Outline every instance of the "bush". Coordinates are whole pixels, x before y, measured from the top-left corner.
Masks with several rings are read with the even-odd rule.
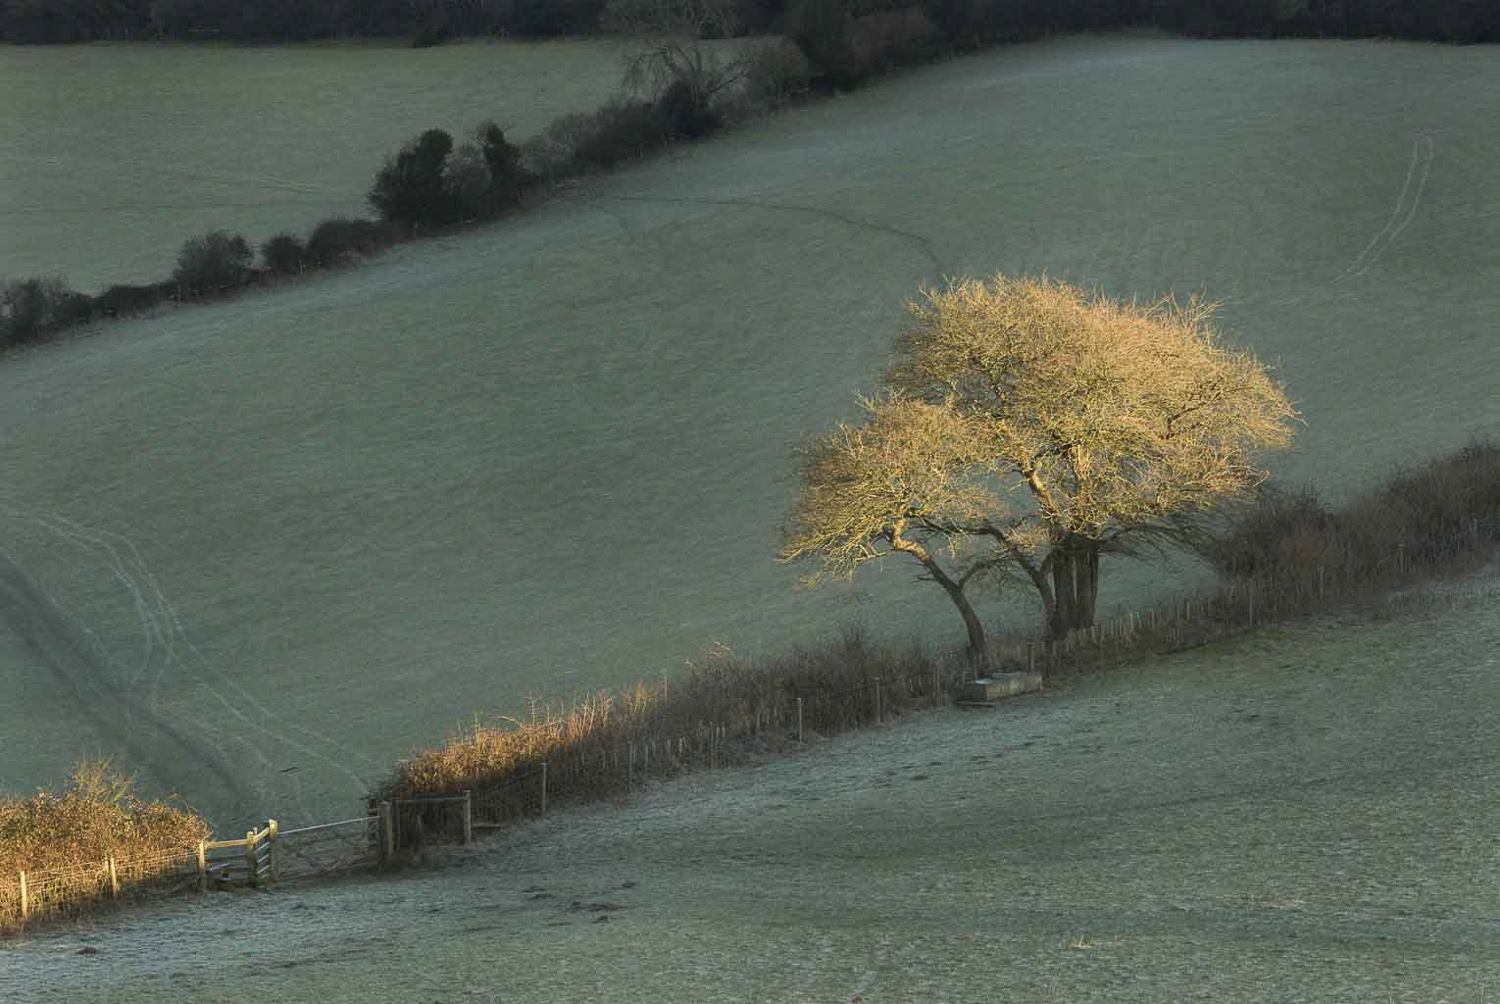
[[[640,156],[663,145],[667,138],[656,104],[650,101],[615,98],[592,114],[573,113],[556,118],[541,135],[528,141],[521,150],[520,163],[532,176],[552,180],[592,169],[611,169],[622,161]]]
[[[452,136],[440,129],[431,129],[403,147],[377,174],[367,199],[383,220],[419,226],[451,222],[457,218],[458,207],[445,182],[446,161],[453,148]]]
[[[1417,469],[1396,473],[1386,484],[1335,511],[1323,505],[1310,490],[1290,492],[1264,485],[1254,504],[1234,519],[1228,530],[1206,544],[1201,552],[1221,574],[1232,579],[1246,579],[1307,595],[1353,595],[1387,586],[1410,573],[1438,575],[1464,571],[1483,561],[1500,538],[1500,447],[1488,442],[1477,442]]]
[[[640,157],[664,144],[667,138],[657,109],[653,102],[615,98],[586,118],[587,126],[574,150],[574,160],[582,167],[610,169],[625,160]]]
[[[0,799],[0,872],[32,871],[102,861],[110,856],[127,857],[191,848],[210,834],[206,821],[190,811],[164,802],[143,803],[134,795],[131,780],[117,773],[108,761],[77,764],[61,794],[43,791],[25,800]]]
[[[81,308],[86,318],[89,298],[70,290],[60,279],[36,277],[0,286],[0,348],[40,341],[50,332],[75,322]]]
[[[383,224],[361,218],[353,219],[336,217],[320,221],[309,236],[304,249],[304,261],[327,267],[344,263],[358,256],[372,256],[386,249],[397,241],[403,233],[398,225]]]
[[[109,286],[93,303],[100,314],[110,317],[143,311],[159,304],[167,297],[162,285],[150,285],[142,286],[123,284]]]
[[[806,94],[812,77],[812,68],[805,54],[795,42],[784,39],[755,46],[745,56],[743,90],[750,100],[770,108],[778,108]]]
[[[253,255],[250,247],[243,237],[222,231],[214,231],[200,237],[192,238],[185,242],[179,254],[173,280],[190,293],[199,294],[243,284],[248,278]]]
[[[656,101],[656,108],[663,133],[667,138],[682,139],[695,139],[705,136],[719,128],[723,121],[721,115],[709,105],[706,95],[696,90],[685,80],[679,79],[670,84]]]
[[[298,272],[304,262],[305,247],[302,241],[294,235],[284,233],[272,237],[263,243],[260,248],[262,260],[266,268],[273,273],[285,274]]]
[[[741,742],[773,748],[796,734],[796,707],[801,697],[804,729],[822,736],[855,728],[878,718],[933,706],[941,676],[953,679],[956,660],[938,660],[919,648],[876,647],[853,628],[840,639],[819,646],[798,648],[777,659],[752,664],[722,650],[688,666],[687,673],[650,690],[642,685],[617,693],[589,697],[562,713],[549,708],[510,728],[475,727],[438,748],[419,751],[374,788],[372,800],[448,795],[505,784],[520,792],[537,777],[542,760],[553,764],[548,776],[549,802],[595,798],[621,791],[631,782],[622,758],[617,771],[560,766],[583,763],[600,764],[602,753],[630,757],[629,743],[634,742],[637,756],[646,738],[703,737],[703,723],[723,723],[728,743],[718,746],[717,755],[722,758]],[[654,769],[687,768],[693,759],[691,750],[682,760],[659,744]],[[517,798],[509,802],[517,816],[526,814],[526,804]],[[879,708],[872,682],[883,680]]]
[[[856,75],[863,78],[885,73],[899,66],[910,65],[930,60],[937,52],[939,41],[939,29],[928,16],[919,9],[909,8],[875,13],[854,19],[850,24],[850,59]]]
[[[492,183],[490,169],[479,147],[471,143],[466,143],[458,148],[448,160],[445,172],[445,184],[458,219],[489,219],[499,211],[499,201]]]
[[[497,203],[502,206],[517,202],[524,190],[537,180],[536,176],[527,171],[521,164],[521,150],[506,140],[502,129],[492,121],[486,121],[475,128],[475,140],[479,145],[482,156],[489,170],[490,182]]]
[[[787,36],[798,45],[810,63],[813,79],[827,87],[848,89],[861,82],[851,42],[850,16],[842,0],[795,0],[788,8],[786,19]]]

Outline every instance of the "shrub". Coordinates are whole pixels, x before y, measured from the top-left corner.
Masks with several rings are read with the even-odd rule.
[[[587,126],[575,148],[574,158],[582,167],[611,169],[624,160],[639,157],[663,145],[667,138],[656,107],[652,102],[615,98],[587,118]]]
[[[551,180],[592,169],[611,169],[622,161],[642,155],[665,144],[667,138],[656,104],[650,101],[615,98],[592,114],[572,113],[555,119],[541,135],[527,142],[521,152],[521,165],[534,176]]]
[[[1483,561],[1500,537],[1500,447],[1488,442],[1477,442],[1417,469],[1397,472],[1386,484],[1335,511],[1322,504],[1309,489],[1293,493],[1264,485],[1255,503],[1201,551],[1220,573],[1232,579],[1247,579],[1304,595],[1323,595],[1327,590],[1346,597],[1387,586],[1411,572],[1436,576],[1466,570]]]
[[[939,41],[939,29],[923,11],[913,8],[872,13],[855,19],[849,25],[850,59],[857,77],[864,78],[888,72],[896,67],[927,61],[936,53]]]
[[[0,286],[0,346],[11,346],[40,341],[46,334],[75,321],[80,298],[86,305],[88,298],[69,289],[60,279],[35,277]]]
[[[424,21],[413,36],[410,43],[412,48],[425,48],[439,45],[451,38],[452,34],[445,18],[440,15],[430,17]]]
[[[555,180],[573,173],[576,150],[591,127],[591,117],[584,113],[569,113],[554,119],[543,132],[527,140],[521,147],[520,162],[523,168],[541,180]]]
[[[851,43],[850,15],[841,0],[794,0],[787,10],[787,36],[798,45],[811,64],[813,79],[833,88],[850,88],[861,82]]]
[[[445,182],[457,219],[489,218],[495,215],[499,207],[499,201],[493,187],[490,169],[479,147],[470,142],[459,147],[448,160],[445,171]]]
[[[475,138],[489,171],[491,186],[498,204],[508,205],[518,201],[523,191],[537,180],[536,176],[527,171],[521,164],[521,150],[506,140],[502,129],[492,121],[486,121],[475,128]]]
[[[812,76],[812,68],[805,54],[795,42],[785,39],[756,45],[745,56],[743,90],[751,101],[762,103],[769,108],[778,108],[806,93]]]
[[[933,705],[941,673],[953,679],[952,660],[938,660],[919,648],[876,647],[853,628],[832,643],[795,649],[778,659],[754,664],[719,650],[688,666],[686,673],[657,687],[638,686],[612,695],[605,692],[585,699],[561,714],[550,708],[508,728],[477,726],[440,747],[417,752],[371,792],[374,800],[447,795],[504,784],[518,789],[537,775],[542,761],[550,761],[549,801],[600,797],[625,789],[630,781],[624,758],[615,770],[600,769],[601,753],[629,757],[628,743],[635,742],[637,752],[646,738],[702,737],[704,723],[723,723],[729,740],[757,740],[772,748],[796,733],[795,710],[801,697],[804,729],[824,735],[854,728],[883,716]],[[658,745],[657,770],[671,763],[688,766]],[[882,679],[881,702],[877,710],[873,680]],[[509,800],[517,816],[525,812],[519,799]]]
[[[188,239],[181,249],[173,276],[174,281],[191,293],[203,293],[243,284],[248,277],[253,252],[243,237],[222,231],[214,231],[200,237]]]
[[[284,274],[297,272],[303,264],[305,249],[303,242],[295,235],[284,233],[272,237],[263,243],[260,248],[262,260],[266,268],[273,273]]]
[[[361,218],[353,219],[337,217],[320,221],[309,236],[304,249],[304,260],[323,266],[332,266],[344,263],[357,256],[372,256],[389,247],[398,240],[402,232],[399,226],[383,224]]]
[[[108,287],[94,302],[99,314],[110,317],[142,311],[155,306],[167,297],[162,285],[149,285],[141,286],[125,284],[118,284]]]
[[[87,295],[69,290],[57,303],[54,311],[55,327],[64,328],[90,321],[94,313],[94,300]]]
[[[42,791],[27,799],[0,799],[0,872],[12,874],[20,870],[38,870],[101,861],[110,856],[125,857],[190,848],[210,835],[206,822],[192,811],[161,801],[144,803],[135,796],[131,779],[119,774],[108,761],[81,763],[73,768],[64,791],[57,793]]]
[[[450,222],[457,218],[458,208],[445,182],[445,163],[453,148],[452,136],[440,129],[430,129],[403,147],[377,174],[367,199],[383,220],[400,222],[417,226]]]
[[[493,122],[486,122],[475,128],[473,142],[460,146],[448,160],[445,170],[445,184],[457,219],[479,218],[489,219],[518,202],[523,190],[537,180],[535,175],[524,169],[520,161],[521,151],[506,140],[502,129]]]
[[[702,137],[718,129],[723,121],[720,113],[710,106],[706,95],[694,89],[687,80],[679,79],[668,85],[657,100],[656,107],[663,134],[668,138],[693,139]]]

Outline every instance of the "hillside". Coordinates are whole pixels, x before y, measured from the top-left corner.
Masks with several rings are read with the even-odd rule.
[[[1500,910],[1495,848],[1497,760],[1488,711],[1500,697],[1500,625],[1494,578],[1467,585],[1456,604],[1375,622],[1347,616],[1286,625],[1017,700],[993,712],[940,711],[832,741],[760,766],[696,775],[656,786],[627,805],[570,809],[478,845],[437,855],[433,867],[400,877],[177,902],[84,929],[50,933],[0,951],[0,995],[19,1004],[147,999],[169,1004],[258,996],[360,1002],[375,988],[398,999],[497,1002],[656,1000],[674,1002],[933,1001],[1095,1002],[1127,1000],[1470,1002],[1500,979],[1495,919]]]
[[[113,326],[99,337],[39,349],[0,366],[0,447],[6,458],[0,668],[0,786],[16,792],[56,782],[78,753],[123,753],[147,794],[176,787],[227,831],[273,814],[290,825],[338,815],[397,758],[482,713],[521,713],[528,693],[549,699],[671,671],[717,642],[749,655],[828,635],[856,616],[882,635],[953,642],[959,625],[943,597],[896,568],[815,594],[795,592],[796,570],[773,564],[777,525],[790,500],[786,444],[854,411],[918,287],[949,275],[1042,270],[1122,296],[1202,290],[1227,302],[1220,318],[1235,340],[1277,364],[1307,422],[1294,453],[1273,462],[1279,478],[1317,482],[1330,500],[1497,423],[1493,374],[1500,369],[1496,111],[1500,52],[1372,42],[1212,42],[1108,37],[1067,39],[988,53],[915,72],[591,183],[506,225],[400,249],[372,266],[282,289]],[[1151,566],[1105,569],[1103,611],[1190,580]]]

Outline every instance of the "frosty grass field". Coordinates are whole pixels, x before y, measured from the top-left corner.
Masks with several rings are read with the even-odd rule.
[[[473,1004],[643,1001],[762,1004],[1191,1001],[1471,1004],[1492,999],[1500,978],[1500,859],[1492,710],[1500,696],[1500,598],[1491,579],[1483,596],[1450,609],[1373,624],[1321,618],[1067,685],[987,712],[934,711],[752,767],[691,776],[653,788],[626,805],[572,809],[434,860],[405,875],[178,901],[0,947],[0,997],[26,1004],[218,1004],[249,999],[459,1001]]]
[[[899,567],[809,595],[771,558],[788,500],[787,443],[853,413],[919,285],[952,275],[1039,271],[1125,296],[1206,291],[1232,338],[1277,364],[1308,424],[1273,472],[1338,497],[1497,425],[1500,285],[1500,51],[1374,42],[1209,42],[1109,36],[1002,49],[909,74],[586,184],[506,225],[400,250],[360,270],[125,324],[0,365],[0,422],[8,471],[0,575],[0,784],[13,792],[55,782],[78,753],[119,753],[149,794],[176,787],[227,831],[273,814],[287,826],[345,816],[394,759],[481,714],[522,712],[527,693],[558,699],[671,671],[717,642],[751,655],[826,636],[857,617],[879,637],[958,641],[958,618]],[[214,1000],[220,977],[342,1000],[381,967],[416,1000],[470,988],[499,1000],[644,999],[659,972],[666,1000],[929,1000],[1118,999],[1125,973],[1142,974],[1142,998],[1268,999],[1253,989],[1281,975],[1317,1000],[1468,1000],[1496,979],[1488,843],[1493,769],[1479,715],[1494,694],[1494,623],[1486,607],[1410,624],[1293,627],[975,719],[956,717],[842,740],[814,772],[811,758],[670,786],[622,814],[561,816],[482,850],[488,868],[259,898],[264,925],[227,898],[100,924],[100,957],[73,959],[66,936],[0,954],[0,976],[35,994],[96,963],[97,999]],[[1182,568],[1107,568],[1100,609],[1133,608],[1194,581]],[[523,899],[532,883],[586,902],[615,897],[629,908],[605,924],[547,928],[557,902]],[[212,973],[191,960],[189,938],[223,930]],[[1036,614],[1018,599],[1009,620],[1030,629]],[[317,920],[347,901],[359,919]]]
[[[441,127],[460,137],[482,119],[494,118],[515,136],[531,136],[557,115],[595,108],[620,86],[622,45],[614,40],[462,43],[428,50],[373,43],[264,46],[132,43],[0,48],[0,277],[14,279],[37,274],[61,274],[84,292],[97,293],[110,283],[140,283],[167,278],[183,240],[219,227],[244,234],[254,245],[286,229],[303,235],[324,216],[366,214],[364,195],[384,157],[426,128]]]

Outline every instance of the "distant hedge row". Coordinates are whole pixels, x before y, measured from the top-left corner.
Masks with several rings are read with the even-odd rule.
[[[113,285],[97,296],[81,294],[56,277],[38,277],[0,284],[0,349],[39,342],[82,322],[146,310],[162,302],[208,298],[276,276],[336,265],[376,253],[427,228],[496,218],[537,186],[646,155],[674,139],[705,137],[730,119],[755,115],[811,93],[849,89],[897,67],[929,61],[944,52],[1065,31],[1154,23],[1182,33],[1206,35],[1393,35],[1461,41],[1500,40],[1500,5],[1458,0],[1113,0],[923,0],[898,8],[879,0],[740,0],[736,23],[753,25],[768,17],[786,37],[747,48],[738,63],[722,71],[688,66],[695,74],[716,73],[711,87],[696,75],[667,79],[654,100],[615,98],[593,113],[564,115],[519,149],[492,123],[483,123],[461,147],[444,130],[428,130],[393,155],[378,172],[368,198],[381,220],[334,218],[321,221],[305,239],[283,233],[261,244],[259,268],[245,239],[219,230],[186,242],[172,278],[151,285]],[[90,19],[59,12],[114,10],[125,25],[134,0],[100,3],[81,0],[0,0],[0,37],[15,37],[15,26],[87,25]],[[151,20],[178,9],[177,0],[153,0]],[[242,2],[239,11],[292,10],[272,3]],[[469,12],[513,9],[501,4],[463,6]],[[337,0],[314,1],[307,10],[334,10]],[[216,0],[194,0],[193,10],[211,10]],[[435,0],[426,7],[440,12],[458,9]],[[86,37],[42,32],[38,39]],[[597,0],[600,10],[625,0]]]
[[[253,251],[243,237],[218,230],[186,241],[179,253],[177,266],[170,279],[142,285],[114,284],[95,297],[78,292],[58,277],[36,277],[0,284],[0,350],[49,341],[78,324],[142,312],[166,303],[208,299],[267,281],[278,274],[295,273],[308,268],[337,266],[354,258],[380,252],[408,234],[400,225],[360,219],[331,218],[318,223],[305,240],[290,234],[281,234],[261,244],[262,267],[255,267]]]
[[[338,267],[435,228],[495,218],[516,205],[534,187],[643,156],[674,139],[706,135],[722,122],[721,114],[681,87],[669,85],[656,100],[615,98],[593,113],[574,113],[561,117],[521,149],[511,144],[493,121],[476,127],[471,141],[455,148],[452,136],[440,129],[428,130],[390,157],[376,175],[367,199],[380,220],[333,218],[323,220],[304,238],[284,232],[261,243],[258,258],[244,237],[219,230],[189,239],[181,247],[172,277],[145,285],[113,285],[95,297],[80,293],[58,277],[36,277],[0,284],[0,350],[48,341],[78,324],[145,311],[166,302],[200,301],[309,269]],[[750,77],[768,89],[790,90],[784,73],[775,72],[783,56],[777,46],[764,48],[771,65]]]
[[[790,33],[789,27],[920,9],[949,45],[966,46],[1007,38],[1033,37],[1052,32],[1152,25],[1189,35],[1272,37],[1298,36],[1391,37],[1453,42],[1500,42],[1500,5],[1486,0],[914,0],[734,0],[736,19],[745,34]],[[606,0],[495,0],[489,3],[448,0],[0,0],[0,40],[32,43],[69,42],[97,39],[193,38],[284,41],[349,36],[410,38],[415,45],[435,44],[456,36],[557,36],[595,33],[608,23]]]

